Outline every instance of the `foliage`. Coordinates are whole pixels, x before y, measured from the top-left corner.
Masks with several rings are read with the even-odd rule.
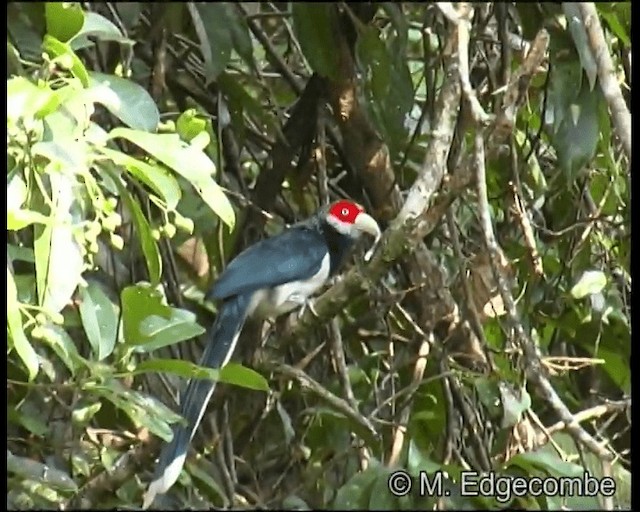
[[[400,262],[365,296],[355,296],[332,326],[318,325],[313,334],[289,347],[276,346],[288,326],[274,325],[266,346],[217,372],[192,363],[216,311],[204,292],[228,259],[257,237],[303,217],[331,197],[348,194],[364,203],[369,189],[357,167],[359,150],[374,139],[388,149],[394,184],[402,193],[411,187],[438,132],[433,116],[445,76],[449,22],[436,4],[383,3],[372,8],[328,4],[215,3],[13,3],[8,5],[7,82],[7,236],[8,508],[138,507],[161,439],[167,441],[178,417],[172,397],[186,377],[216,379],[236,386],[224,386],[194,442],[195,451],[169,497],[177,507],[214,506],[399,509],[512,507],[594,509],[602,506],[596,497],[523,496],[507,501],[459,494],[461,471],[486,467],[503,476],[603,476],[603,464],[562,430],[555,415],[526,382],[485,261],[472,189],[464,190],[449,208],[453,222],[441,223],[426,240],[465,321],[480,315],[482,353],[492,355],[493,369],[453,331],[427,324],[418,304],[432,302],[433,277],[414,283]],[[630,402],[630,169],[616,139],[585,29],[574,4],[478,4],[469,48],[471,81],[485,110],[498,110],[505,83],[526,57],[504,38],[531,41],[543,26],[552,34],[548,62],[534,73],[505,155],[487,160],[487,183],[494,223],[514,280],[522,324],[536,341],[555,390],[572,412],[591,414],[584,426],[620,456],[611,469],[617,484],[616,506],[630,503],[630,422],[620,404]],[[373,136],[351,141],[336,110],[324,111],[326,88],[301,90],[300,78],[319,77],[339,86],[351,83],[339,41],[345,41],[357,71],[357,102]],[[630,84],[630,3],[597,4],[620,82]],[[284,360],[303,370],[329,393],[343,397],[375,426],[377,437],[311,392],[267,370],[262,358]],[[447,498],[391,495],[388,478],[399,468],[419,483],[422,472],[446,471]],[[346,353],[346,368],[317,346],[336,338],[336,324]],[[456,150],[463,155],[473,151],[473,134],[463,131],[465,108],[461,108]],[[418,350],[433,335],[429,356],[417,380]]]

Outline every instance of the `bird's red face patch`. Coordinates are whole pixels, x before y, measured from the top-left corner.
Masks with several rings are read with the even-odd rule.
[[[364,211],[364,208],[354,202],[345,200],[339,200],[330,207],[329,214],[342,223],[349,224],[353,224],[355,221],[357,216]]]

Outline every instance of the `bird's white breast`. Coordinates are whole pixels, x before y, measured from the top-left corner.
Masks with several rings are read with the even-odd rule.
[[[328,279],[330,270],[330,257],[328,253],[324,256],[319,271],[308,279],[295,281],[277,286],[271,289],[261,290],[255,293],[249,310],[250,314],[254,314],[264,318],[278,316],[301,306],[300,298],[308,298],[318,291]],[[290,300],[294,295],[296,300]]]

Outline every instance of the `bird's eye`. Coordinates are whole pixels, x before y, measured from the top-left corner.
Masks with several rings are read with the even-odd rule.
[[[341,211],[341,214],[346,217],[348,215],[349,211],[347,208],[343,208]]]

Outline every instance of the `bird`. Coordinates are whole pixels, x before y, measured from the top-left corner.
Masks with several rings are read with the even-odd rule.
[[[207,295],[208,299],[220,301],[217,316],[208,336],[208,341],[199,365],[216,369],[224,367],[231,357],[246,319],[250,316],[261,319],[274,318],[298,308],[310,306],[310,299],[326,282],[337,274],[355,241],[364,233],[375,237],[373,244],[364,259],[369,258],[381,237],[381,230],[373,217],[366,213],[361,205],[351,200],[341,199],[321,208],[312,217],[292,225],[276,235],[261,240],[247,248],[230,261]],[[145,494],[143,508],[148,508],[158,494],[164,494],[171,488],[179,476],[185,461],[189,445],[202,419],[216,383],[207,379],[191,379],[180,399],[180,413],[186,422],[174,425],[172,441],[163,446],[151,481]]]

